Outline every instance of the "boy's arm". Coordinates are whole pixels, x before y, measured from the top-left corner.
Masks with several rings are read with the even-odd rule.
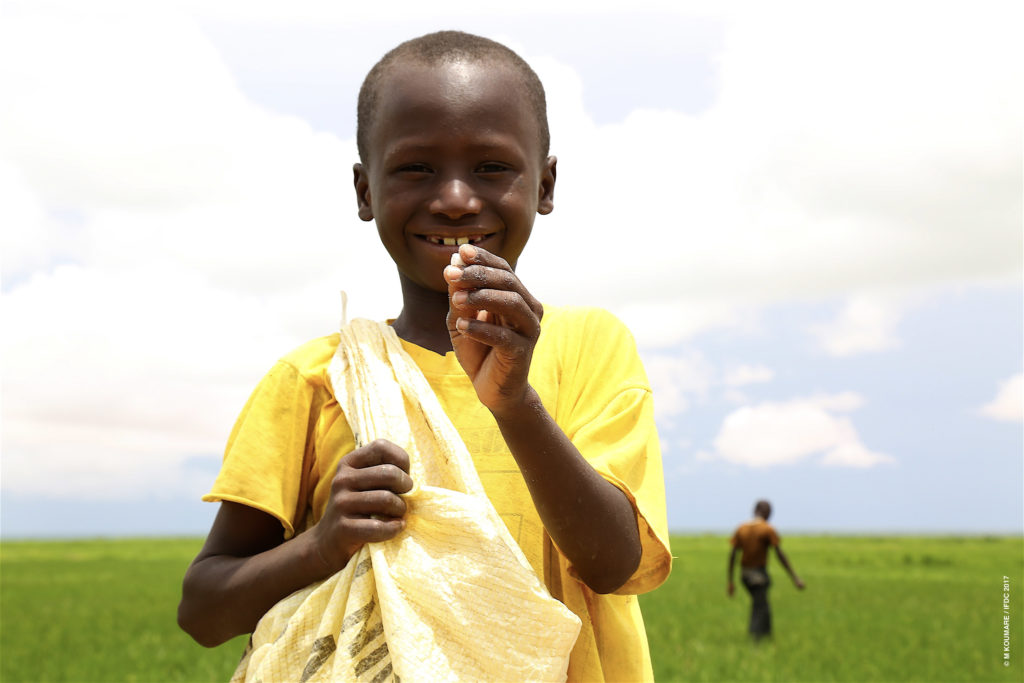
[[[554,542],[571,562],[582,580],[596,593],[610,593],[624,584],[639,566],[641,553],[638,524],[633,507],[623,492],[605,479],[586,461],[541,403],[533,388],[520,407],[494,414],[499,428],[522,473],[544,526]]]
[[[739,546],[733,546],[729,556],[727,576],[727,593],[731,598],[735,591],[734,581],[733,581],[735,561],[737,555],[740,550]]]
[[[301,534],[284,543],[281,523],[269,514],[241,504],[223,501],[205,544],[186,572],[178,612],[178,625],[203,646],[214,647],[239,634],[252,632],[260,618],[281,598],[328,575],[327,569],[310,543],[311,534]]]
[[[253,632],[259,620],[272,606],[289,594],[339,571],[365,542],[388,540],[404,527],[405,502],[397,495],[411,489],[408,456],[400,447],[385,441],[376,441],[344,456],[331,483],[331,495],[323,518],[309,530],[285,542],[280,521],[268,513],[237,503],[223,501],[205,544],[186,572],[178,612],[178,624],[203,646],[214,647],[240,634]]]
[[[587,585],[597,593],[610,593],[624,584],[640,564],[641,546],[636,514],[626,495],[594,470],[547,411],[527,379],[533,350],[539,335],[543,307],[531,296],[504,260],[481,249],[465,244],[459,251],[464,267],[449,266],[445,271],[451,305],[447,323],[457,357],[473,382],[479,399],[490,410],[522,474],[547,532]]]
[[[799,578],[791,566],[787,557],[782,550],[780,545],[776,545],[775,550],[780,562],[790,576],[793,582],[798,589],[803,589],[805,586],[804,582]]]

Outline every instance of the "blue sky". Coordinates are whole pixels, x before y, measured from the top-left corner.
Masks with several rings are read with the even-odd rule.
[[[747,516],[756,497],[771,497],[782,530],[824,532],[1022,533],[1022,373],[1024,353],[1021,199],[1021,56],[1009,28],[1017,9],[1009,3],[946,5],[923,16],[915,3],[871,5],[750,4],[632,3],[629,11],[595,2],[586,8],[525,2],[496,14],[472,3],[345,9],[333,3],[129,3],[8,3],[0,25],[0,83],[8,97],[0,118],[3,331],[2,535],[203,534],[216,508],[198,501],[216,474],[223,442],[248,393],[276,357],[337,325],[339,288],[348,291],[353,315],[394,316],[400,302],[392,268],[370,229],[356,219],[350,187],[356,88],[380,54],[405,38],[446,26],[474,31],[508,42],[534,65],[549,91],[553,152],[560,157],[555,213],[539,220],[519,274],[544,302],[605,305],[632,327],[655,387],[672,529],[723,532]],[[560,254],[581,254],[588,266],[566,265]]]

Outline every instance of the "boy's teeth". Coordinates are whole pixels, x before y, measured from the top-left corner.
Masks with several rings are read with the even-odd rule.
[[[428,241],[435,244],[449,246],[460,246],[464,244],[475,244],[484,239],[485,235],[472,235],[474,236],[453,237],[427,236]]]

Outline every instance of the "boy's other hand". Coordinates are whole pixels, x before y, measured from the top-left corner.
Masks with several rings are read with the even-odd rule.
[[[332,573],[341,570],[364,543],[384,541],[393,537],[403,529],[406,503],[399,495],[412,489],[413,483],[409,475],[409,456],[402,448],[389,441],[378,439],[345,455],[340,461],[331,484],[331,491],[324,515],[313,529],[317,552],[320,558]]]
[[[447,324],[456,356],[472,381],[480,401],[495,414],[521,405],[528,393],[528,376],[533,350],[539,337],[543,307],[528,291],[505,260],[481,248],[471,245],[462,245],[458,253],[465,266],[447,266],[444,271],[450,303]]]

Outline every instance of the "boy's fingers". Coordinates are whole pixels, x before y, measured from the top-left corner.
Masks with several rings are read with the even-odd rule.
[[[405,493],[412,489],[414,483],[408,473],[409,467],[409,456],[402,448],[387,440],[379,439],[355,450],[342,458],[337,467],[332,485],[335,490],[358,491],[368,491],[379,489],[398,494]]]
[[[462,245],[459,249],[459,257],[465,265],[469,265],[476,264],[500,268],[507,270],[512,270],[508,263],[500,257],[482,248],[472,245]]]
[[[464,245],[460,248],[459,255],[465,265],[461,267],[451,266],[445,268],[445,277],[451,290],[476,289],[487,288],[518,292],[537,317],[541,318],[543,314],[543,307],[524,286],[508,263],[502,258],[483,249],[472,245]]]
[[[452,303],[457,317],[482,319],[478,314],[486,311],[492,316],[498,316],[506,327],[530,339],[536,339],[540,333],[540,321],[528,304],[518,292],[488,289],[461,290],[453,294]]]
[[[333,483],[337,488],[348,491],[367,492],[377,490],[398,494],[407,492],[412,489],[413,483],[411,477],[405,472],[392,464],[386,464],[363,468],[354,468],[340,465]]]
[[[402,519],[384,519],[367,517],[351,519],[347,523],[349,535],[352,540],[362,543],[383,541],[391,539],[405,527]]]
[[[494,348],[516,358],[528,357],[533,347],[534,342],[504,326],[473,318],[459,318],[456,322],[456,328],[463,335],[473,340]]]
[[[355,492],[349,492],[340,497],[338,504],[343,506],[346,515],[355,516],[379,516],[385,518],[400,518],[405,515],[407,508],[405,501],[399,496],[389,491],[380,489]]]
[[[393,465],[405,472],[409,472],[409,456],[401,447],[385,439],[378,439],[368,444],[354,450],[342,459],[348,466],[358,469],[383,465]]]
[[[543,317],[543,306],[525,287],[514,272],[483,266],[469,266],[462,268],[459,279],[454,281],[448,278],[448,274],[453,267],[449,266],[445,273],[449,288],[450,295],[463,291],[469,292],[489,289],[499,291],[512,292],[520,296],[534,316],[539,319]]]

